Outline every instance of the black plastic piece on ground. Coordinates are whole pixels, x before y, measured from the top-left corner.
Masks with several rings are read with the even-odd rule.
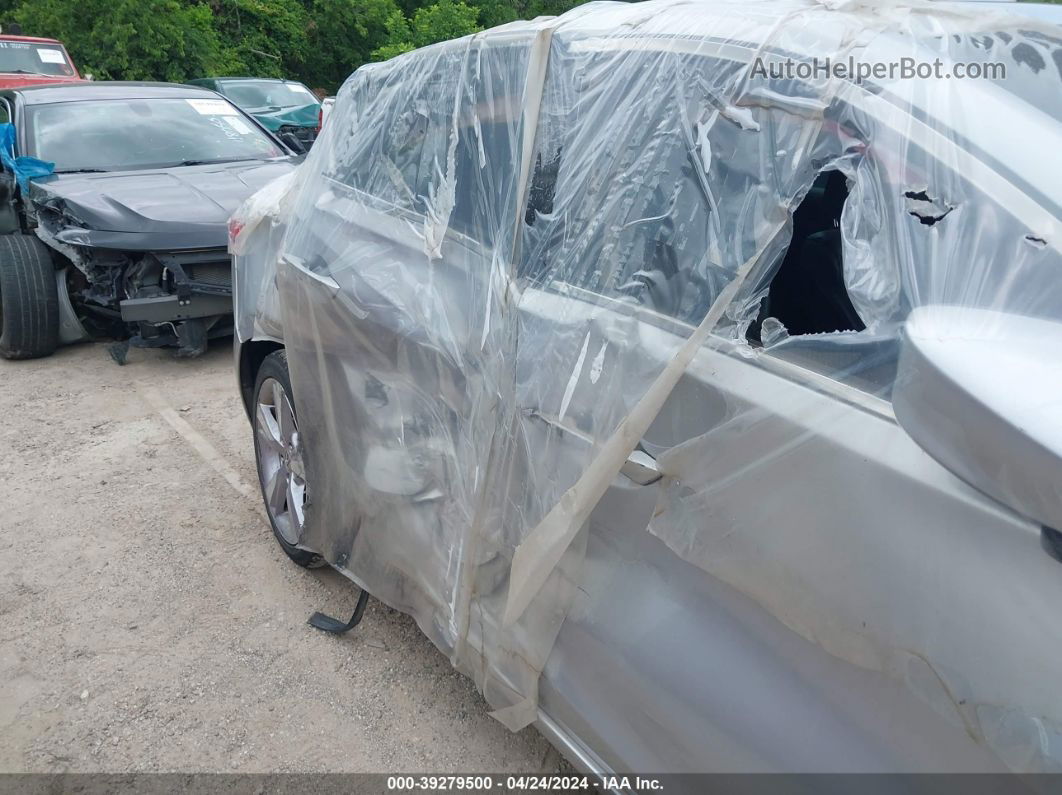
[[[126,365],[130,344],[128,341],[120,341],[109,344],[107,347],[108,352],[112,359],[120,366]]]
[[[309,624],[314,627],[333,634],[343,634],[354,628],[361,621],[369,596],[368,591],[362,590],[353,614],[348,622],[344,623],[332,617],[316,611],[308,620]]]
[[[207,350],[208,330],[206,324],[202,318],[195,318],[184,321],[177,328],[177,335],[179,346],[176,354],[178,358],[196,358]]]

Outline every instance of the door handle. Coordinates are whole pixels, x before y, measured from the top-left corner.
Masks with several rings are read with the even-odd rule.
[[[649,485],[658,481],[662,478],[662,474],[659,470],[656,460],[642,449],[636,449],[628,457],[621,468],[620,473],[638,485]]]
[[[280,258],[281,262],[295,269],[305,276],[318,283],[334,295],[340,290],[340,285],[332,277],[324,275],[318,274],[309,269],[301,258],[288,254],[283,254]]]
[[[663,476],[659,469],[655,458],[639,447],[630,454],[620,469],[620,473],[638,485],[650,485],[660,480]],[[555,428],[561,433],[573,436],[581,440],[588,446],[593,446],[593,439],[584,433],[538,411],[532,411],[529,416]]]

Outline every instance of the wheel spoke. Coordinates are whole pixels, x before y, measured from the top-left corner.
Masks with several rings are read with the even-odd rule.
[[[259,431],[260,439],[268,443],[272,447],[279,451],[283,445],[281,435],[280,427],[270,407],[259,403],[257,407],[256,416],[256,425]]]
[[[290,437],[290,427],[285,412],[286,396],[283,387],[279,382],[274,380],[271,385],[271,393],[273,404],[273,413],[276,419],[278,427],[278,437],[282,444],[286,445]]]
[[[288,486],[290,475],[284,467],[280,466],[273,474],[266,484],[266,488],[267,502],[275,517],[283,513],[287,496]]]
[[[265,460],[272,461],[278,460],[283,450],[283,444],[274,438],[268,427],[264,427],[261,423],[256,423],[256,433],[258,437],[260,445],[260,451]]]
[[[260,451],[263,459],[269,462],[274,462],[278,460],[281,454],[282,449],[279,443],[274,440],[267,434],[259,430],[258,435],[260,442]]]
[[[300,531],[304,523],[304,504],[305,486],[293,475],[289,478],[287,495],[287,499],[289,510],[289,514],[297,531]]]
[[[282,392],[280,402],[277,407],[277,414],[279,422],[280,431],[285,444],[290,444],[296,431],[295,421],[293,411],[288,396]]]

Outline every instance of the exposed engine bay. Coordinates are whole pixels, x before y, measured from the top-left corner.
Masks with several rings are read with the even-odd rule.
[[[58,263],[62,343],[104,336],[118,339],[110,352],[122,364],[129,347],[176,346],[179,357],[194,357],[204,352],[210,339],[232,334],[232,260],[226,249],[226,221],[232,206],[255,188],[288,170],[287,162],[249,168],[245,162],[214,166],[211,170],[186,169],[178,176],[172,170],[136,173],[72,175],[34,184],[25,213],[32,230],[54,253]]]

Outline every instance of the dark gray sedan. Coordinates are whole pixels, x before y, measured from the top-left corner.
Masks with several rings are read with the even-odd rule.
[[[60,344],[105,334],[143,346],[177,345],[179,355],[193,356],[205,351],[208,339],[231,333],[231,260],[225,249],[227,220],[233,209],[259,188],[292,168],[292,152],[256,121],[227,100],[210,90],[159,83],[83,83],[27,88],[0,93],[0,128],[4,167],[0,179],[0,299],[3,308],[0,354],[9,359],[48,356]]]

